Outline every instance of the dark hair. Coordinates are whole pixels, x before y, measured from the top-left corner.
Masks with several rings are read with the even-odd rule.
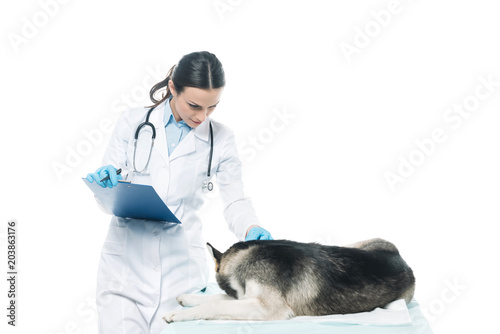
[[[172,95],[168,86],[169,79],[173,81],[175,90],[178,94],[182,93],[185,87],[192,87],[204,89],[217,89],[225,86],[225,77],[223,68],[221,63],[215,55],[206,51],[200,51],[191,53],[183,56],[180,61],[169,70],[165,79],[159,82],[152,87],[150,91],[150,100],[154,103],[151,107],[156,107],[167,99]],[[166,87],[166,91],[159,100],[155,98],[155,94]]]

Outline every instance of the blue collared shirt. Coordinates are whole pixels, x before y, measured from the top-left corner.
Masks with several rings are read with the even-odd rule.
[[[171,153],[187,135],[191,131],[191,127],[188,126],[187,123],[182,120],[178,122],[174,118],[170,105],[171,97],[166,101],[164,111],[164,116],[163,120],[165,125],[165,130],[167,141],[168,153],[170,157]]]

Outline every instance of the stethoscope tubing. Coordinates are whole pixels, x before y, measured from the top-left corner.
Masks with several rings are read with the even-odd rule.
[[[139,172],[137,173],[142,173],[147,170],[150,160],[154,143],[156,136],[156,131],[155,127],[149,120],[151,114],[155,107],[153,107],[148,110],[145,122],[141,123],[137,128],[134,137],[135,138],[134,145],[133,163],[134,171]],[[144,126],[149,126],[152,130],[152,142],[148,158],[146,165],[142,171],[138,171],[136,168],[135,161],[136,151],[139,134],[141,130]],[[211,175],[211,168],[213,157],[213,129],[212,124],[209,120],[210,143],[209,162],[207,172],[207,178],[209,179]],[[212,182],[206,183],[206,187],[210,192],[213,188]]]

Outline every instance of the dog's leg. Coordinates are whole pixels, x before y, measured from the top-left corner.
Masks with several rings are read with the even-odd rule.
[[[261,285],[254,281],[248,281],[246,285],[246,295],[241,299],[233,299],[225,295],[207,296],[189,296],[192,297],[202,297],[203,303],[194,307],[171,312],[163,317],[168,323],[176,321],[183,321],[204,319],[219,320],[285,320],[294,316],[294,313],[282,298],[280,294],[272,288]],[[207,300],[214,301],[210,303],[206,303]]]
[[[221,300],[233,300],[235,299],[225,294],[209,295],[184,294],[177,297],[177,299],[178,303],[183,306],[188,307],[196,306],[205,303],[212,303]]]
[[[182,321],[197,320],[203,319],[212,320],[267,320],[268,313],[258,298],[249,298],[247,299],[235,300],[219,300],[212,303],[204,303],[194,307],[185,309],[177,310],[166,314],[163,318],[167,323]]]

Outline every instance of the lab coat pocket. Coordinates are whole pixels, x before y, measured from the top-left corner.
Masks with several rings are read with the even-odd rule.
[[[116,255],[123,255],[125,254],[125,250],[123,244],[117,243],[108,242],[104,242],[102,249],[102,253]]]
[[[206,248],[203,243],[201,236],[200,236],[190,238],[190,276],[189,274],[190,285],[194,290],[203,289],[207,285],[209,273],[209,268],[208,266],[206,252],[207,252]]]
[[[105,243],[109,243],[120,244],[125,245],[126,239],[126,232],[127,228],[126,226],[110,225],[108,229],[108,232],[105,241]]]
[[[126,255],[126,227],[110,225],[109,227],[107,236],[102,248],[98,274],[98,279],[100,280],[123,281],[126,277],[129,271],[129,267]]]
[[[194,252],[199,254],[193,255],[190,260],[189,280],[190,286],[192,291],[198,291],[206,287],[208,283],[209,271],[209,267],[207,261],[207,259],[204,254],[204,249],[200,248],[197,248],[197,251]]]
[[[197,159],[187,159],[182,166],[177,169],[177,175],[172,175],[172,179],[183,180],[176,185],[172,184],[171,187],[177,187],[173,191],[183,195],[183,197],[191,197],[193,193],[202,188],[203,181],[207,179],[208,162]],[[214,175],[212,171],[211,176]]]

